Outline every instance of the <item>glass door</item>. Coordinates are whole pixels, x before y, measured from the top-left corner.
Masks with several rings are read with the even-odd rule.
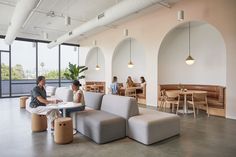
[[[10,82],[11,84],[10,79],[10,55],[9,55],[10,53],[6,51],[0,51],[0,67],[1,71],[0,76],[0,97],[9,97],[10,95]]]

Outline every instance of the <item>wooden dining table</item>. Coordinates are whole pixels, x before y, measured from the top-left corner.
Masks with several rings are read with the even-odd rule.
[[[207,95],[207,91],[197,90],[168,90],[168,92],[174,92],[180,94],[178,95],[183,95],[184,97],[184,103],[183,110],[180,110],[178,111],[184,113],[182,114],[187,114],[188,113],[187,108],[187,96],[192,95],[194,93],[205,94],[206,93]],[[193,112],[188,112],[191,113]]]

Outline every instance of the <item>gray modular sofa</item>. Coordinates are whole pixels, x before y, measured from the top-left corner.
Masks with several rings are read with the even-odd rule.
[[[85,103],[86,107],[84,111],[77,113],[77,130],[84,135],[90,138],[97,143],[101,144],[109,142],[126,137],[127,136],[133,139],[146,145],[150,145],[151,144],[179,134],[180,132],[180,121],[177,115],[160,112],[152,110],[149,111],[145,110],[139,110],[136,100],[134,98],[121,96],[111,95],[105,95],[98,93],[89,92],[85,92]]]

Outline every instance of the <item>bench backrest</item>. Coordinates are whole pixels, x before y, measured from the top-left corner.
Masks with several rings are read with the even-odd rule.
[[[138,105],[136,99],[129,97],[113,95],[107,94],[109,95],[104,95],[103,98],[101,108],[102,111],[105,111],[122,117],[126,119],[127,121],[130,117],[138,115],[139,113]]]

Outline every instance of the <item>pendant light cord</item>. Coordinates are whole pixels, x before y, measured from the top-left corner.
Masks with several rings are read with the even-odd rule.
[[[131,37],[130,39],[130,62],[131,60]]]
[[[189,33],[188,31],[189,35],[189,57],[190,55],[190,21],[189,24]]]
[[[97,66],[98,64],[98,46],[97,48]]]

